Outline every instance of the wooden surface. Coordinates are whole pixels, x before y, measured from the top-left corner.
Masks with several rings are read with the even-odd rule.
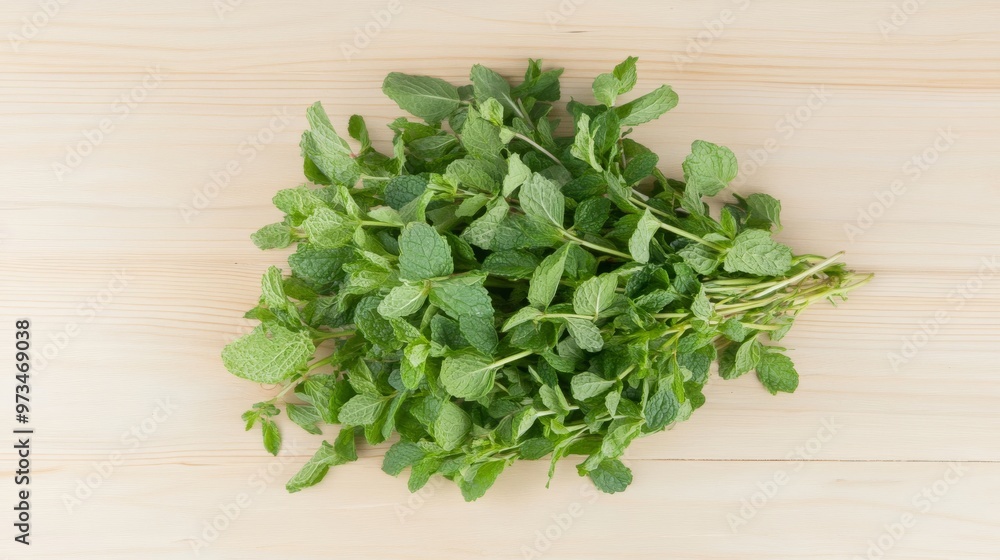
[[[383,26],[378,13],[396,4],[331,1],[41,2],[60,7],[47,17],[35,1],[7,0],[0,9],[0,81],[2,341],[13,346],[13,318],[30,317],[37,348],[51,356],[33,377],[33,523],[30,548],[12,542],[13,455],[4,441],[0,557],[60,559],[550,558],[555,559],[995,559],[1000,557],[1000,159],[1000,5],[985,0],[940,2],[676,2],[520,1],[477,5],[471,2],[403,3]],[[845,248],[849,263],[878,277],[838,309],[820,305],[803,316],[786,341],[803,378],[796,395],[768,396],[752,377],[709,383],[706,406],[676,430],[636,442],[627,456],[636,480],[625,494],[596,497],[567,461],[547,491],[543,462],[516,465],[483,500],[465,505],[455,488],[441,483],[415,496],[379,470],[383,448],[363,449],[358,463],[336,469],[320,487],[289,496],[282,486],[320,441],[287,428],[287,448],[277,459],[264,454],[257,433],[245,433],[238,418],[247,405],[274,393],[227,375],[219,360],[220,347],[250,325],[239,317],[258,296],[260,273],[284,255],[255,250],[247,235],[278,216],[268,202],[275,191],[302,182],[297,144],[307,105],[321,99],[337,124],[353,113],[365,114],[383,148],[398,110],[378,89],[389,70],[425,73],[461,83],[477,61],[516,78],[530,56],[565,68],[564,96],[590,100],[589,80],[630,54],[640,56],[638,91],[669,82],[680,95],[680,106],[639,133],[674,177],[692,139],[730,145],[746,166],[755,153],[764,165],[745,167],[735,192],[768,192],[783,201],[784,240],[799,252],[830,253]],[[3,384],[3,420],[13,428],[10,378]],[[344,51],[366,27],[375,33],[348,60]],[[906,363],[892,364],[908,339],[921,347]],[[879,215],[851,237],[862,210]],[[66,157],[81,144],[87,155],[69,166]],[[785,114],[807,116],[790,128]],[[93,140],[103,120],[110,131]]]

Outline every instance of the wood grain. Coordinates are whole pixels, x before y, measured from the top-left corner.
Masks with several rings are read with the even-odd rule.
[[[404,3],[383,27],[375,18],[389,3],[232,1],[221,17],[212,1],[66,3],[45,19],[34,2],[15,0],[0,8],[2,83],[0,118],[2,339],[12,340],[12,318],[30,316],[40,357],[34,379],[34,524],[29,552],[4,535],[0,553],[16,559],[352,558],[769,559],[829,558],[990,559],[1000,557],[1000,413],[1000,227],[996,218],[1000,205],[1000,5],[980,0],[925,3],[884,35],[893,2],[706,2],[517,1],[488,6],[461,2]],[[221,346],[251,326],[240,315],[257,298],[260,273],[285,255],[256,251],[246,236],[278,215],[268,202],[276,190],[302,182],[297,144],[306,105],[322,99],[336,124],[355,112],[367,116],[376,143],[385,146],[397,108],[378,91],[385,73],[399,69],[464,82],[470,65],[481,61],[516,80],[529,56],[566,69],[563,96],[590,99],[590,79],[630,54],[640,56],[638,91],[669,82],[682,97],[678,108],[636,134],[660,154],[663,171],[676,176],[692,139],[705,139],[733,147],[743,166],[734,191],[771,193],[784,203],[782,240],[801,252],[832,253],[845,248],[851,266],[876,272],[876,280],[838,308],[819,306],[805,314],[786,340],[803,380],[797,394],[770,397],[750,378],[708,384],[708,404],[685,425],[634,444],[627,455],[636,479],[626,494],[595,497],[567,462],[546,492],[544,463],[517,464],[479,503],[465,505],[455,489],[441,483],[416,496],[378,470],[384,447],[363,450],[358,463],[336,469],[318,489],[287,496],[283,484],[320,442],[283,424],[289,445],[277,459],[264,454],[257,434],[243,432],[237,417],[248,405],[274,392],[228,376],[217,357]],[[343,52],[366,26],[377,31],[349,60]],[[82,144],[90,153],[62,173],[55,167]],[[3,496],[14,496],[10,454],[4,454]],[[892,366],[907,339],[921,346],[912,358]],[[24,22],[47,20],[29,39]],[[105,119],[113,126],[97,141],[91,140]]]

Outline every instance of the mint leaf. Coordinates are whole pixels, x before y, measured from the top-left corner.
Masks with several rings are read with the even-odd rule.
[[[576,122],[576,133],[573,144],[570,151],[574,157],[589,164],[595,171],[600,172],[604,170],[597,158],[596,151],[595,137],[591,127],[591,121],[588,114],[582,113],[578,118]]]
[[[631,470],[627,467],[618,459],[604,459],[595,469],[590,471],[588,475],[600,491],[607,493],[614,493],[624,491],[632,481],[632,475]]]
[[[604,341],[598,328],[590,320],[577,318],[567,318],[565,319],[568,330],[574,341],[580,349],[590,352],[598,352],[604,347]]]
[[[459,96],[457,88],[443,80],[434,77],[409,75],[396,72],[391,72],[383,82],[382,91],[402,109],[428,122],[438,122],[446,118],[457,110],[459,106]]]
[[[359,394],[350,399],[347,403],[344,404],[339,413],[339,419],[341,423],[351,426],[362,426],[371,424],[377,420],[384,410],[386,402],[384,399],[366,394]]]
[[[732,151],[725,147],[716,145],[705,141],[698,140],[692,143],[692,153],[684,159],[682,167],[687,185],[701,194],[709,196],[713,196],[725,188],[738,175],[738,166],[736,158]]]
[[[433,424],[433,431],[435,440],[445,451],[450,451],[456,448],[466,437],[472,425],[470,417],[460,407],[450,401],[445,401],[442,405],[437,417]]]
[[[755,338],[751,338],[739,345],[735,357],[735,362],[732,377],[737,377],[754,369],[760,361],[762,352],[762,348],[759,342]]]
[[[417,281],[430,278],[447,276],[453,273],[454,267],[450,248],[446,239],[431,226],[425,223],[409,223],[403,230],[399,239],[400,254],[399,259],[400,277],[407,280]]]
[[[357,224],[332,210],[326,207],[318,207],[312,215],[303,222],[303,228],[312,245],[318,248],[333,249],[342,247],[350,241],[356,229]]]
[[[427,297],[424,287],[420,286],[402,285],[393,288],[386,296],[378,306],[379,313],[386,317],[402,317],[410,315],[419,310],[423,305]]]
[[[649,93],[616,108],[615,111],[620,120],[622,126],[634,126],[654,120],[677,105],[678,99],[677,94],[668,86],[664,85]]]
[[[361,171],[356,161],[352,156],[351,150],[347,142],[337,135],[326,113],[321,104],[317,102],[307,109],[307,118],[311,128],[303,133],[300,145],[303,156],[307,158],[324,177],[344,185],[352,186],[359,180]]]
[[[472,354],[463,354],[445,358],[441,367],[441,383],[452,396],[467,399],[478,399],[489,393],[493,386],[496,367],[490,361],[482,359]]]
[[[321,430],[315,425],[322,420],[316,407],[309,405],[299,405],[290,403],[286,405],[286,411],[289,418],[291,420],[309,433],[314,434],[320,434]]]
[[[649,244],[654,235],[659,229],[659,221],[652,214],[649,209],[646,209],[640,218],[632,235],[629,240],[629,249],[630,253],[637,262],[644,263],[649,262],[650,252]]]
[[[474,501],[483,496],[488,489],[492,486],[507,464],[502,460],[495,460],[483,463],[467,472],[466,476],[459,480],[459,486],[463,496],[466,501]]]
[[[222,357],[225,367],[235,375],[259,383],[273,384],[284,380],[305,367],[315,348],[309,336],[305,333],[292,331],[277,325],[261,325],[248,334],[227,345],[223,350]]]
[[[524,164],[516,152],[508,157],[508,171],[503,181],[502,190],[503,197],[508,197],[512,195],[516,189],[525,183],[532,175],[531,169]]]
[[[431,284],[430,301],[455,319],[468,315],[479,317],[492,317],[493,309],[489,293],[482,284],[486,277],[480,276],[465,276],[436,281]]]
[[[613,306],[617,296],[616,292],[618,279],[614,274],[604,274],[587,280],[578,286],[573,295],[573,309],[578,314],[592,316],[596,319],[600,317]]]
[[[573,398],[581,401],[602,395],[608,391],[616,382],[604,379],[590,372],[585,372],[574,376],[572,379],[571,384]]]
[[[287,247],[293,241],[291,228],[286,223],[277,223],[264,226],[251,235],[251,239],[256,246],[261,249],[274,249]]]
[[[636,67],[637,57],[629,57],[624,61],[616,66],[613,73],[600,74],[594,81],[593,90],[595,98],[604,105],[610,107],[614,105],[617,96],[628,92],[635,86],[637,79]]]
[[[757,376],[766,389],[772,394],[779,392],[793,393],[798,385],[799,378],[792,362],[788,357],[780,353],[766,352],[761,355],[756,367]]]
[[[530,282],[527,297],[532,306],[542,309],[546,308],[554,297],[563,273],[569,246],[567,243],[543,260],[532,276]]]
[[[751,274],[774,276],[784,274],[791,267],[792,257],[791,250],[786,246],[774,241],[768,232],[761,230],[748,230],[739,234],[734,241],[732,247],[725,256],[724,267],[727,272],[743,272]]]
[[[548,221],[557,227],[562,227],[565,209],[565,199],[557,185],[550,180],[535,172],[521,187],[519,195],[520,205],[528,215],[544,221]]]

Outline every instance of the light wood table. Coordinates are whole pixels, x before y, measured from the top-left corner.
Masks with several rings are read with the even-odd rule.
[[[224,0],[141,1],[8,0],[0,10],[0,122],[2,339],[7,363],[13,361],[14,318],[29,317],[39,359],[32,380],[32,546],[13,543],[13,435],[3,440],[0,557],[59,559],[523,559],[1000,559],[1000,9],[986,0],[870,2],[642,1],[383,2]],[[220,347],[251,325],[240,316],[257,299],[261,271],[285,255],[255,250],[247,235],[279,216],[269,203],[276,190],[302,182],[298,144],[306,106],[320,99],[342,129],[351,113],[364,114],[383,148],[390,135],[384,125],[401,112],[378,89],[387,71],[421,72],[464,84],[470,65],[481,62],[517,80],[529,56],[564,68],[563,97],[590,100],[590,80],[630,54],[640,56],[638,92],[669,82],[680,95],[681,105],[637,135],[660,153],[663,170],[676,177],[692,139],[731,145],[745,166],[734,192],[768,192],[783,201],[784,240],[799,252],[833,253],[844,248],[848,264],[878,277],[839,308],[820,305],[805,314],[786,341],[803,379],[796,395],[769,396],[750,375],[733,382],[710,381],[707,405],[681,427],[634,443],[627,456],[636,480],[625,494],[596,496],[567,460],[547,491],[544,462],[517,464],[481,501],[466,505],[452,485],[434,484],[417,496],[379,471],[384,448],[362,449],[359,462],[335,469],[319,487],[289,496],[282,487],[320,442],[286,426],[286,449],[277,459],[263,453],[257,432],[244,433],[239,417],[248,405],[274,392],[229,376],[219,361]],[[3,420],[13,430],[13,378],[5,364]]]

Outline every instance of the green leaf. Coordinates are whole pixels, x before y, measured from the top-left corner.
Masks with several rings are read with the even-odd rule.
[[[700,243],[690,243],[677,252],[691,268],[696,272],[703,275],[710,275],[717,269],[720,259],[720,254],[714,250]]]
[[[307,109],[307,116],[310,126],[310,130],[304,132],[300,144],[303,154],[324,177],[343,185],[352,186],[360,179],[360,167],[355,159],[347,142],[337,135],[326,113],[321,104],[318,102]]]
[[[618,459],[605,459],[594,469],[589,472],[588,475],[600,491],[607,493],[614,493],[624,491],[632,481],[632,475],[631,470],[627,467]]]
[[[273,455],[277,455],[280,449],[282,438],[276,423],[273,420],[262,418],[261,422],[263,438],[263,444],[266,450]]]
[[[467,314],[461,315],[458,319],[461,332],[465,339],[475,348],[486,355],[492,355],[499,341],[492,316],[479,316]]]
[[[471,420],[466,412],[453,402],[445,401],[441,406],[439,413],[433,424],[433,431],[435,440],[445,451],[450,451],[456,448],[466,437],[472,425]]]
[[[385,409],[386,401],[382,398],[364,394],[359,394],[350,399],[341,409],[339,413],[339,419],[341,423],[352,426],[363,426],[374,423],[381,415]]]
[[[394,476],[398,476],[404,469],[413,465],[427,455],[424,451],[417,443],[403,441],[399,441],[391,446],[387,451],[383,459],[382,470],[387,474]]]
[[[519,199],[520,205],[527,215],[549,222],[558,227],[562,227],[564,218],[565,206],[565,198],[560,191],[558,186],[550,180],[535,172],[520,188]]]
[[[495,98],[488,98],[480,104],[479,110],[482,117],[491,123],[498,127],[503,126],[504,114],[504,108]]]
[[[744,342],[739,346],[735,355],[734,369],[731,378],[737,377],[755,369],[760,361],[762,352],[762,345],[754,338],[750,338]]]
[[[491,249],[493,241],[497,233],[497,228],[502,221],[507,217],[509,210],[509,204],[502,198],[498,198],[487,205],[487,210],[485,214],[472,222],[461,234],[461,238],[473,245],[479,246],[484,249]]]
[[[727,272],[744,272],[750,274],[768,276],[775,276],[783,274],[791,267],[792,257],[791,251],[788,247],[773,240],[767,231],[752,229],[740,233],[733,242],[733,246],[727,253],[724,260],[724,267]]]
[[[517,109],[511,97],[511,92],[510,87],[504,78],[494,71],[477,63],[472,68],[470,72],[470,78],[473,83],[474,98],[480,103],[484,103],[487,99],[492,98],[496,100],[510,110],[516,112]]]
[[[281,381],[304,369],[308,360],[316,349],[307,333],[292,331],[276,325],[260,325],[251,332],[226,346],[221,354],[225,368],[235,375],[258,383],[273,384]]]
[[[634,126],[654,120],[677,105],[679,96],[669,86],[663,85],[655,90],[616,108],[615,111],[620,119],[622,126]]]
[[[704,286],[701,286],[698,295],[693,299],[691,307],[692,314],[697,318],[708,321],[713,313],[713,307],[705,292]]]
[[[679,411],[680,404],[670,384],[663,384],[661,381],[661,386],[648,400],[643,410],[643,413],[647,427],[651,431],[659,431],[675,420]]]
[[[735,154],[728,148],[704,141],[697,140],[692,143],[692,153],[684,159],[682,167],[687,185],[703,195],[713,196],[725,188],[738,175],[738,166]]]
[[[525,183],[532,175],[531,170],[521,161],[520,157],[517,153],[513,153],[508,158],[508,171],[503,181],[502,190],[503,197],[508,197],[512,195],[516,189]]]
[[[506,332],[514,327],[523,323],[534,320],[542,316],[542,312],[533,307],[524,307],[519,310],[510,317],[504,324],[502,328],[502,332]]]
[[[286,309],[289,303],[284,291],[282,274],[281,269],[271,265],[262,278],[262,302],[272,309]]]
[[[289,418],[295,423],[311,434],[320,434],[321,430],[315,425],[322,420],[315,406],[307,404],[303,405],[288,403],[286,406],[286,411]]]
[[[428,122],[438,122],[446,118],[457,110],[459,106],[459,95],[456,87],[441,79],[425,76],[416,76],[393,72],[384,79],[382,91],[402,109]]]
[[[581,202],[576,208],[574,218],[574,228],[584,233],[599,234],[604,225],[610,216],[611,201],[603,197],[592,197]]]
[[[552,300],[556,292],[563,273],[569,245],[566,244],[543,260],[532,276],[527,297],[532,306],[542,309],[546,308]]]
[[[295,215],[304,217],[312,214],[318,206],[322,205],[323,201],[314,194],[312,190],[304,186],[300,186],[295,188],[279,190],[272,200],[273,204],[280,210],[289,215]]]
[[[265,250],[283,248],[289,246],[293,240],[291,227],[282,222],[267,225],[252,234],[251,237],[252,242],[259,248]]]
[[[457,398],[470,399],[477,399],[486,395],[493,387],[496,368],[491,361],[485,360],[473,354],[458,354],[458,355],[445,358],[442,364],[440,376],[441,382],[448,393]]]
[[[629,240],[629,249],[630,253],[637,262],[646,263],[649,261],[650,253],[649,245],[654,235],[659,229],[659,220],[653,216],[648,207],[644,211],[637,224],[634,232]]]
[[[781,202],[769,195],[760,193],[756,193],[748,196],[746,201],[749,212],[749,217],[748,224],[752,227],[762,227],[769,230],[772,224],[776,225],[781,228],[780,218]]]
[[[357,223],[348,220],[333,210],[326,207],[318,207],[312,215],[303,222],[302,226],[312,245],[318,248],[333,249],[342,247],[349,243],[357,227]]]
[[[462,144],[470,155],[477,158],[492,159],[498,156],[504,145],[500,137],[500,129],[474,111],[470,111],[467,119],[462,129],[461,140]]]
[[[604,347],[604,342],[600,331],[594,323],[587,319],[573,318],[566,318],[565,320],[568,330],[574,341],[582,350],[593,352],[598,352]]]
[[[594,81],[593,88],[595,98],[600,102],[609,107],[613,106],[617,97],[628,92],[635,86],[637,79],[636,67],[637,58],[631,56],[616,66],[613,73],[600,74]]]
[[[431,285],[430,298],[431,303],[437,306],[450,316],[457,319],[465,315],[470,315],[478,317],[492,317],[493,309],[489,292],[482,286],[485,276],[472,275],[468,276],[459,276],[443,280],[434,281]]]
[[[465,501],[469,502],[474,501],[483,496],[488,489],[493,485],[500,474],[506,466],[506,462],[502,460],[496,460],[483,463],[475,467],[468,472],[466,476],[459,480],[459,486]]]
[[[326,475],[330,467],[339,463],[339,459],[334,451],[333,446],[327,442],[323,441],[320,448],[306,464],[301,469],[286,485],[286,490],[291,493],[297,492],[307,487],[313,486],[319,483]]]
[[[758,378],[767,390],[772,394],[779,392],[793,393],[798,385],[799,378],[792,362],[788,357],[779,353],[767,352],[760,356],[756,369]]]
[[[574,376],[571,381],[571,391],[574,399],[580,401],[599,396],[605,394],[616,382],[612,380],[607,380],[590,372],[584,372]]]
[[[541,261],[532,253],[522,250],[511,250],[507,251],[498,251],[488,255],[482,264],[482,270],[488,274],[513,279],[522,279],[531,277],[534,271],[539,265]]]
[[[603,172],[603,167],[597,159],[594,133],[591,129],[591,121],[589,115],[585,113],[581,113],[576,122],[576,132],[573,143],[570,150],[571,155],[576,158],[589,164],[596,172]]]
[[[400,277],[407,280],[416,281],[430,278],[448,276],[455,272],[450,247],[445,237],[441,235],[431,226],[425,223],[413,222],[404,227],[399,239],[400,254],[399,259]]]
[[[602,274],[602,275],[588,279],[577,287],[573,296],[573,309],[578,314],[592,316],[596,319],[600,317],[613,306],[617,296],[616,292],[618,279],[615,274]]]
[[[349,118],[348,129],[348,135],[361,143],[361,151],[364,152],[372,149],[369,133],[363,117],[360,115],[354,114]]]
[[[378,310],[384,317],[402,317],[410,315],[419,310],[423,305],[426,299],[426,292],[423,286],[402,285],[392,288],[379,305]]]

